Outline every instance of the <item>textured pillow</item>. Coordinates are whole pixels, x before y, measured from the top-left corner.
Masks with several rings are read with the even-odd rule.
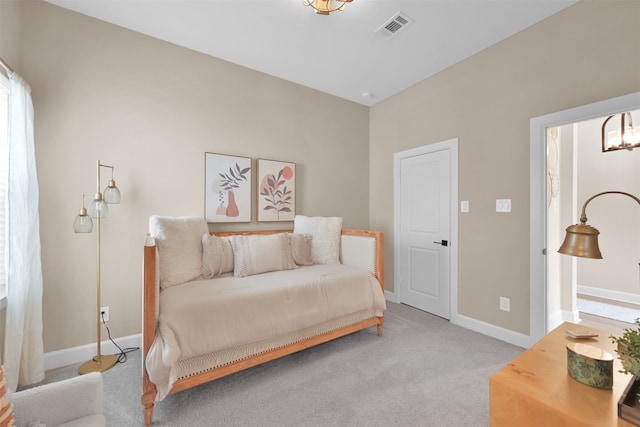
[[[202,235],[208,232],[208,226],[203,217],[167,217],[154,215],[149,218],[149,229],[151,236],[155,239],[158,250],[160,270],[160,285],[162,289],[196,279],[201,275],[202,253]]]
[[[343,219],[340,217],[309,217],[301,215],[296,215],[294,219],[294,234],[308,234],[312,235],[311,247],[312,251],[312,260],[314,264],[340,264],[340,241]]]
[[[297,234],[293,233],[289,235],[291,243],[292,254],[295,264],[300,266],[311,265],[313,264],[312,255],[311,256],[312,235],[308,234]]]
[[[231,236],[231,243],[233,248],[234,264],[234,277],[244,277],[269,271],[286,270],[296,268],[291,252],[290,240],[286,233],[279,233],[270,235],[263,235]]]
[[[220,275],[226,273],[232,272],[234,268],[234,263],[233,250],[229,238],[223,238],[205,233],[202,237],[202,246],[203,250],[201,274],[203,278],[209,279]]]
[[[6,382],[4,378],[4,367],[0,365],[0,426],[14,426],[14,421],[13,414],[11,406],[5,395],[6,391]]]

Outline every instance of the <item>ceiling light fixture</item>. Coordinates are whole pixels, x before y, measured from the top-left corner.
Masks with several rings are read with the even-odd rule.
[[[614,118],[614,115],[609,116],[603,123],[601,137],[602,135],[602,151],[605,152],[625,149],[630,151],[636,148],[640,147],[640,126],[633,128],[632,117],[631,112],[625,112],[621,114],[620,127],[607,132],[605,128],[610,119]]]
[[[315,11],[315,13],[322,15],[328,15],[332,12],[337,11],[342,11],[346,5],[346,4],[351,2],[353,0],[302,0],[302,4],[305,6],[311,6]]]

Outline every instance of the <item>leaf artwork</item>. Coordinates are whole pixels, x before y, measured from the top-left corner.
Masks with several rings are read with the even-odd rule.
[[[248,167],[243,169],[236,163],[235,167],[230,167],[228,173],[219,173],[219,175],[222,179],[221,184],[224,190],[231,190],[235,188],[239,188],[241,181],[247,181],[246,174],[252,168]]]
[[[272,174],[267,174],[263,177],[260,189],[260,194],[263,198],[266,204],[263,208],[264,211],[269,211],[275,213],[279,219],[281,213],[292,213],[291,205],[293,198],[293,191],[287,187],[286,183],[293,177],[293,170],[288,166],[284,166],[278,173],[277,177]]]

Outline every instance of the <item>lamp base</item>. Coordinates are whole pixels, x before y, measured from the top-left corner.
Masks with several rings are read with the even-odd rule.
[[[118,361],[118,355],[102,355],[100,363],[97,362],[97,360],[92,360],[88,361],[81,365],[78,369],[78,373],[81,375],[86,374],[92,372],[103,372],[109,369],[115,365]]]

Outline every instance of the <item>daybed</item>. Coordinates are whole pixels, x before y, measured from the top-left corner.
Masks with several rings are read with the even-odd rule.
[[[383,232],[342,229],[342,218],[295,216],[294,230],[281,230],[210,233],[203,218],[189,217],[175,218],[152,216],[150,220],[150,233],[144,250],[143,358],[144,362],[142,403],[144,407],[144,419],[147,426],[152,423],[154,404],[169,395],[375,325],[381,336],[386,306],[384,297]]]

